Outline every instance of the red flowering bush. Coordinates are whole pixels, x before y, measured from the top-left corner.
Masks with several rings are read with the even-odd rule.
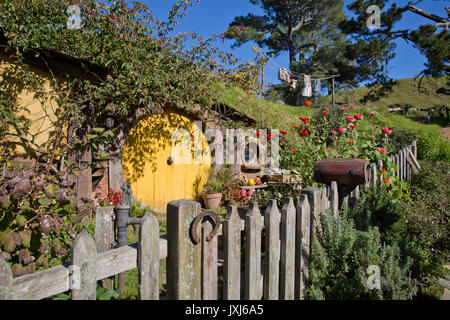
[[[120,204],[122,201],[122,193],[121,191],[115,190],[110,188],[108,193],[107,197],[104,198],[100,200],[96,203],[95,204],[96,207],[112,206],[116,206]]]

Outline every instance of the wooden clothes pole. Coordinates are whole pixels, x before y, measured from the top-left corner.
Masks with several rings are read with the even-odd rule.
[[[334,108],[335,105],[335,81],[333,76],[332,81],[332,104]]]
[[[264,98],[265,90],[265,67],[263,64],[262,69],[262,95]]]

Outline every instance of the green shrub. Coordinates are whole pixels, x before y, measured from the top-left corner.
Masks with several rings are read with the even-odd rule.
[[[383,299],[406,300],[417,293],[417,284],[408,274],[408,270],[411,264],[410,258],[402,261],[399,247],[395,244],[382,246],[380,242],[380,234],[377,228],[370,228],[366,231],[358,231],[354,226],[353,221],[344,215],[339,216],[335,218],[329,211],[323,218],[322,223],[323,230],[313,242],[310,269],[310,281],[307,288],[308,299]],[[368,271],[369,266],[378,266],[380,271],[380,288],[369,289],[368,282],[369,278]]]
[[[422,160],[437,161],[441,161],[450,164],[450,143],[447,141],[437,133],[429,133],[419,132],[417,143],[418,159]]]
[[[377,227],[381,235],[381,239],[390,243],[393,241],[399,241],[403,239],[406,229],[405,218],[403,214],[404,208],[403,202],[398,202],[396,197],[383,187],[379,186],[362,191],[360,200],[353,206],[348,209],[348,215],[355,223],[357,230],[367,231],[372,227]]]
[[[413,268],[414,272],[418,278],[423,278],[426,276],[435,276],[442,275],[444,271],[443,266],[446,262],[450,261],[450,234],[449,230],[450,206],[450,165],[444,163],[434,162],[432,163],[422,163],[422,170],[412,175],[412,181],[411,194],[414,201],[406,205],[405,212],[408,239],[406,242],[406,248],[415,261]]]
[[[399,150],[409,145],[415,140],[417,139],[417,134],[409,130],[401,129],[397,129],[392,131],[392,132],[389,136],[389,142],[391,146],[390,151],[391,153],[395,153]]]

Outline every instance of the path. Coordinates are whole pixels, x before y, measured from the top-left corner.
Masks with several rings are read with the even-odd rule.
[[[441,134],[444,138],[445,139],[449,140],[450,142],[450,123],[449,123],[441,129]]]

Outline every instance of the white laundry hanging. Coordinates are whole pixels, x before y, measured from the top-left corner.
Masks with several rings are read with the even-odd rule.
[[[321,89],[321,81],[320,79],[316,79],[315,82],[315,91],[320,91]]]
[[[306,97],[310,97],[312,96],[312,92],[311,77],[310,75],[304,75],[304,83],[305,85],[303,90],[302,95]]]

